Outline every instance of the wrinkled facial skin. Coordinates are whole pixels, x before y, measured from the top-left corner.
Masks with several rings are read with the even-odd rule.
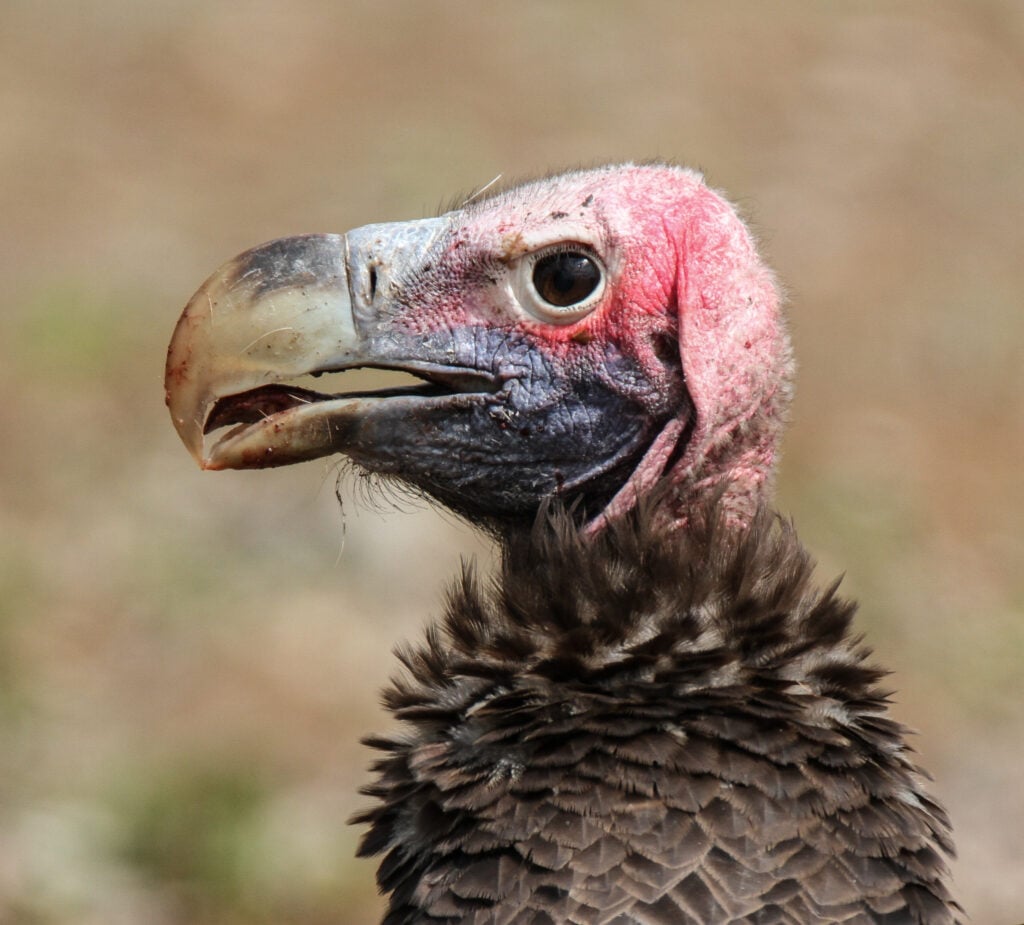
[[[678,409],[679,394],[650,395],[635,366],[612,345],[579,349],[579,362],[556,367],[528,332],[478,326],[422,335],[393,347],[402,357],[453,355],[453,365],[490,373],[501,386],[494,394],[471,393],[441,402],[420,401],[408,414],[396,415],[382,402],[357,423],[358,432],[346,436],[346,454],[369,470],[398,477],[432,495],[453,510],[473,517],[504,520],[532,517],[544,498],[567,495],[578,500],[582,511],[602,509],[633,468],[664,420]],[[604,354],[596,365],[583,355],[599,350]],[[639,393],[631,396],[623,384],[634,382]]]

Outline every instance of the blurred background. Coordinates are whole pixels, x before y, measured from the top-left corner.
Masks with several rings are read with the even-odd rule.
[[[894,676],[897,717],[921,731],[914,742],[957,826],[956,890],[976,923],[1013,923],[1024,919],[1024,258],[1024,5],[1011,1],[834,4],[737,2],[225,2],[5,0],[0,9],[0,418],[5,445],[0,456],[0,922],[11,923],[360,925],[377,920],[373,862],[352,859],[360,832],[347,825],[371,756],[358,737],[387,725],[376,695],[395,666],[390,647],[422,632],[461,557],[489,555],[468,528],[430,510],[380,511],[359,503],[330,462],[261,473],[200,474],[176,439],[162,401],[163,353],[180,309],[205,277],[231,255],[272,237],[422,216],[502,174],[506,181],[566,166],[659,156],[699,167],[743,209],[786,285],[801,371],[778,492],[828,579],[845,570],[845,591],[861,600],[860,627]]]

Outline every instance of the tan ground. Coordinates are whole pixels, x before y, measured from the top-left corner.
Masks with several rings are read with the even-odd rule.
[[[817,3],[545,3],[223,2],[10,0],[0,7],[0,688],[0,922],[116,925],[370,923],[376,912],[372,863],[351,860],[358,833],[346,826],[368,758],[357,737],[383,725],[375,693],[394,666],[388,649],[428,620],[460,556],[484,549],[467,530],[430,512],[382,517],[350,500],[339,511],[329,464],[271,473],[200,475],[179,445],[162,406],[162,354],[180,307],[223,259],[270,237],[422,215],[500,174],[513,177],[578,163],[661,156],[700,166],[750,214],[791,295],[791,315],[802,369],[779,493],[828,575],[846,569],[848,591],[862,599],[862,627],[895,677],[899,717],[922,731],[916,743],[957,825],[957,890],[977,924],[1024,920],[1024,259],[1024,6],[1015,2]]]

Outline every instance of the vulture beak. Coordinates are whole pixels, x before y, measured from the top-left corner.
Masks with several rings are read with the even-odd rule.
[[[259,467],[261,456],[284,463],[316,456],[317,426],[308,412],[317,405],[305,401],[301,390],[278,390],[276,384],[311,373],[341,367],[351,356],[355,341],[345,261],[345,239],[337,235],[313,235],[275,241],[241,254],[218,269],[190,300],[179,320],[168,350],[165,380],[166,399],[174,425],[185,445],[203,469]],[[224,415],[210,414],[220,401],[236,396],[236,427],[207,450],[205,436]]]
[[[445,369],[410,356],[407,361],[386,359],[375,347],[380,332],[377,290],[389,280],[393,270],[415,259],[435,239],[443,222],[429,220],[367,227],[347,235],[321,234],[276,240],[239,255],[218,269],[191,298],[178,322],[168,350],[165,378],[166,401],[176,430],[202,469],[259,468],[285,465],[344,451],[357,439],[358,422],[380,401],[407,408],[417,389],[391,390],[389,394],[329,395],[286,384],[298,378],[366,366],[406,370],[436,382],[445,380]],[[358,256],[356,271],[350,272],[348,256],[354,248]]]

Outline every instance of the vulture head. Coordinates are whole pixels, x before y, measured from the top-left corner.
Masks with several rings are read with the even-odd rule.
[[[631,508],[645,489],[666,477],[673,487],[664,510],[681,522],[696,501],[718,491],[728,517],[743,522],[757,506],[769,480],[790,387],[791,360],[776,285],[734,209],[690,170],[662,165],[623,165],[570,173],[520,186],[432,219],[364,226],[343,235],[320,234],[278,240],[246,252],[217,270],[187,305],[170,346],[166,370],[167,400],[176,429],[202,467],[212,469],[277,466],[342,453],[367,470],[404,481],[476,522],[528,522],[546,498],[566,498],[596,527]],[[334,374],[361,367],[398,370],[422,379],[422,385],[371,392],[315,391],[292,384],[298,376]]]

